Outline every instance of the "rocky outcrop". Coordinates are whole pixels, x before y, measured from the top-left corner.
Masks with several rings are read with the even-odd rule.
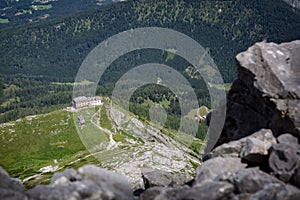
[[[26,199],[25,193],[25,189],[23,185],[22,184],[21,180],[17,179],[11,178],[5,170],[4,171],[2,167],[0,167],[0,199],[3,200],[10,200],[12,199],[17,200],[21,200]]]
[[[263,128],[271,129],[275,137],[285,133],[290,133],[300,139],[300,55],[300,40],[288,43],[284,43],[279,45],[274,43],[258,43],[251,47],[246,51],[238,54],[236,58],[238,62],[238,78],[233,84],[231,89],[228,94],[227,103],[226,119],[224,128],[218,141],[216,146],[245,137]]]
[[[206,182],[214,181],[216,179],[225,174],[229,174],[234,173],[246,167],[246,165],[241,163],[241,160],[237,158],[226,158],[216,157],[205,162],[200,166],[198,168],[196,172],[195,183],[193,184],[200,184]]]
[[[198,167],[194,180],[192,185],[184,185],[173,187],[166,183],[165,178],[156,178],[156,184],[149,188],[140,195],[140,199],[146,200],[157,199],[161,199],[165,200],[172,199],[211,199],[215,200],[222,199],[247,199],[251,200],[264,199],[292,200],[296,199],[300,199],[299,179],[299,171],[300,159],[295,157],[295,152],[299,145],[295,137],[290,134],[283,135],[276,139],[273,135],[271,130],[263,129],[251,135],[229,144],[223,144],[211,152],[202,165]],[[286,145],[284,151],[280,148],[282,144]],[[220,156],[220,152],[225,152],[224,158]],[[293,141],[294,143],[288,144],[288,141]]]
[[[167,187],[154,187],[147,190],[141,195],[142,199],[251,199],[300,199],[299,178],[300,165],[299,150],[300,124],[300,41],[295,41],[278,45],[273,43],[258,43],[237,56],[239,75],[228,95],[227,102],[226,120],[221,136],[212,152],[204,156],[204,162],[197,170],[194,182],[191,187],[183,186],[173,188]]]
[[[159,170],[147,169],[142,169],[141,172],[144,183],[145,190],[151,187],[159,186],[164,187],[173,187],[191,183],[193,179],[191,176],[182,174],[174,174],[167,172]]]
[[[272,131],[268,129],[261,129],[260,131],[256,132],[249,136],[242,138],[242,139],[223,144],[217,147],[204,158],[205,159],[217,157],[240,157],[246,161],[256,163],[260,163],[266,160],[266,158],[272,145],[277,143],[276,139],[273,135]]]
[[[95,199],[102,199],[106,200],[119,199],[129,200],[133,199],[133,194],[126,177],[91,165],[87,165],[76,170],[72,169],[68,169],[62,172],[56,174],[52,177],[50,185],[39,185],[32,189],[25,191],[21,181],[11,178],[8,175],[1,167],[0,171],[0,199],[3,200],[67,200]]]
[[[300,166],[300,146],[299,144],[289,143],[281,143],[273,145],[272,146],[271,151],[269,159],[269,165],[275,176],[276,176],[281,180],[285,182],[289,182],[291,180],[292,176],[297,176],[296,171]]]
[[[133,194],[130,186],[128,182],[126,177],[91,165],[87,165],[78,169],[77,171],[71,169],[54,175],[49,186],[37,186],[26,193],[29,199],[37,199],[41,200],[46,199],[60,200],[69,199],[104,199],[108,200],[117,199],[121,199],[128,200],[133,199]]]
[[[190,200],[207,199],[229,199],[234,189],[234,187],[232,184],[224,182],[208,182],[201,185],[197,185],[197,186],[191,188],[191,187],[184,186],[172,188],[163,188],[155,187],[145,191],[140,197],[141,200],[175,200],[192,199]]]

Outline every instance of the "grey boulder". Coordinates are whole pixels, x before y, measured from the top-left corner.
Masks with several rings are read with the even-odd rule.
[[[231,199],[233,196],[234,186],[231,184],[227,182],[207,182],[202,184],[196,185],[193,187],[184,186],[172,188],[154,187],[147,190],[141,195],[139,199],[142,200],[187,200],[185,199],[192,200],[207,199],[212,200]]]
[[[265,185],[273,183],[277,183],[281,185],[284,184],[276,178],[262,171],[257,168],[245,168],[247,169],[242,169],[237,172],[234,176],[233,180],[238,192],[241,193],[254,193],[264,188]]]
[[[243,147],[240,154],[240,157],[247,161],[251,163],[257,163],[259,164],[265,162],[268,157],[270,147],[271,148],[272,144],[277,144],[276,139],[273,135],[272,131],[269,129],[262,129],[245,138],[242,138],[241,141],[243,143]]]
[[[285,182],[288,182],[291,178],[295,172],[295,171],[299,166],[300,168],[300,147],[299,145],[283,143],[279,143],[281,144],[275,144],[272,146],[271,153],[269,159],[269,165],[275,175],[281,180]]]
[[[223,158],[230,157],[239,157],[243,146],[241,141],[237,140],[239,141],[232,141],[228,143],[225,143],[215,148],[208,156],[209,158],[220,157],[225,157]]]
[[[209,160],[208,160],[198,167],[196,171],[195,183],[193,184],[200,184],[206,182],[214,181],[217,177],[223,174],[230,173],[234,173],[246,167],[246,164],[241,163],[240,159],[238,158],[228,158],[216,157],[218,158],[213,158]]]
[[[287,133],[288,134],[283,134],[278,137],[277,139],[278,143],[283,144],[294,145],[299,146],[298,139],[299,138],[297,138],[292,135]]]
[[[180,186],[188,183],[192,181],[193,179],[191,176],[182,174],[171,174],[171,173],[159,170],[149,169],[142,169],[141,172],[142,172],[142,176],[144,183],[144,185],[146,189],[152,187],[158,186],[165,187],[171,187]]]
[[[23,200],[27,199],[26,195],[25,194],[25,189],[22,183],[19,179],[11,178],[5,170],[1,167],[0,168],[0,199],[3,200],[8,200],[12,199],[17,200]]]
[[[257,192],[251,196],[250,200],[293,200],[300,199],[300,190],[290,185],[284,185],[276,183],[272,183],[264,186],[263,189]]]
[[[87,199],[92,200],[101,199],[105,200],[120,199],[128,200],[133,198],[132,190],[126,178],[122,175],[117,174],[91,165],[86,165],[86,166],[79,168],[78,171],[72,170],[67,170],[61,173],[54,175],[52,179],[52,184],[46,186],[40,185],[28,191],[27,193],[30,199],[51,200],[59,200],[72,199],[76,200]]]

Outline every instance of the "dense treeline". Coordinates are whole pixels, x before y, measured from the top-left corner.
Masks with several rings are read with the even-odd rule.
[[[94,11],[90,11],[64,18],[9,29],[1,30],[0,59],[1,64],[0,73],[5,74],[13,74],[18,73],[38,76],[42,75],[44,79],[60,81],[72,81],[81,63],[90,50],[105,39],[119,32],[138,27],[155,26],[172,28],[191,36],[203,46],[208,47],[224,78],[225,82],[231,82],[235,77],[235,64],[234,57],[236,53],[246,48],[255,42],[265,39],[277,42],[292,40],[300,37],[300,17],[299,12],[293,10],[279,0],[270,1],[266,0],[255,0],[247,1],[243,0],[229,1],[162,0],[131,1],[110,5]]]
[[[45,81],[41,81],[19,76],[10,76],[8,77],[0,77],[0,84],[0,123],[18,119],[19,118],[31,115],[43,113],[47,113],[54,110],[61,109],[66,106],[71,104],[72,98],[72,85],[50,83]]]
[[[127,71],[136,66],[148,63],[157,63],[164,64],[173,68],[177,70],[182,73],[182,74],[189,82],[194,89],[199,101],[199,105],[205,105],[210,107],[209,102],[209,96],[208,92],[206,88],[206,84],[201,76],[194,77],[187,73],[186,74],[186,70],[191,64],[184,59],[179,56],[174,55],[174,57],[170,58],[170,53],[166,51],[164,52],[159,50],[151,49],[142,50],[134,51],[123,56],[122,56],[114,62],[113,62],[111,66],[107,68],[105,72],[102,76],[100,81],[101,89],[102,94],[110,96],[114,86],[110,83],[116,83]],[[110,88],[106,93],[103,89],[108,87],[110,84]],[[144,94],[147,92],[145,90]]]
[[[149,109],[153,104],[162,104],[162,105],[168,114],[179,115],[181,114],[180,108],[178,100],[171,90],[163,86],[159,85],[150,84],[137,89],[131,98],[132,106],[139,105],[143,105],[147,108]],[[148,115],[148,111],[146,112],[141,115],[146,116]],[[137,114],[142,112],[140,112],[134,111]],[[164,102],[166,103],[161,103]]]
[[[163,123],[164,127],[176,130],[178,130],[181,123],[183,125],[181,130],[187,133],[192,134],[196,134],[197,137],[201,139],[205,139],[207,130],[207,127],[204,121],[200,121],[198,127],[198,132],[194,133],[192,128],[191,121],[195,121],[194,116],[188,117],[188,113],[182,113],[181,110],[178,99],[174,93],[169,89],[160,85],[150,84],[142,87],[136,90],[130,100],[130,111],[137,115],[142,119],[151,120],[149,113],[149,109],[157,104],[161,105],[166,112],[167,118],[164,124]],[[158,119],[158,123],[163,122],[164,120],[160,113],[151,113],[156,116],[153,118]],[[184,122],[182,123],[180,122],[183,117]]]
[[[39,21],[46,20],[51,20],[60,17],[69,15],[86,10],[89,10],[98,7],[95,0],[68,0],[50,1],[47,3],[37,2],[25,0],[11,0],[13,1],[8,0],[0,1],[0,15],[4,18],[9,20],[9,23],[0,23],[0,28],[4,28],[21,25],[22,24],[38,23]],[[103,4],[108,4],[112,2],[109,0],[105,0]],[[32,5],[41,7],[41,9],[33,9]],[[48,16],[47,18],[43,18],[44,14]]]

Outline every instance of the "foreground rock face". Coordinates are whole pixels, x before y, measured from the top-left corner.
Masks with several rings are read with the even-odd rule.
[[[0,199],[3,200],[44,200],[75,200],[88,199],[92,200],[101,199],[109,200],[116,199],[121,199],[128,200],[133,199],[133,194],[126,177],[91,165],[87,165],[77,170],[71,169],[66,170],[63,172],[57,173],[52,177],[50,185],[40,185],[26,192],[21,182],[11,178],[8,175],[4,170],[0,169]]]
[[[289,182],[293,176],[297,176],[297,171],[300,167],[300,145],[291,143],[292,144],[284,143],[278,143],[280,144],[273,145],[271,149],[271,152],[269,160],[269,165],[272,170],[277,177],[281,180],[285,182]]]
[[[11,178],[5,170],[4,171],[2,167],[0,167],[0,199],[4,200],[8,200],[13,199],[18,200],[25,199],[25,194],[24,196],[25,190],[25,189],[22,184],[21,180],[17,179]]]
[[[222,176],[226,174],[234,173],[246,167],[246,164],[242,164],[240,159],[236,158],[225,158],[217,157],[203,163],[202,165],[198,167],[196,174],[195,180],[195,184],[200,184],[206,182],[214,181],[214,180],[219,178],[219,176]]]
[[[284,43],[279,45],[272,43],[258,43],[251,47],[245,52],[238,54],[236,58],[239,64],[238,69],[238,78],[234,83],[228,95],[227,102],[227,106],[225,126],[217,143],[217,146],[224,143],[242,138],[251,134],[263,128],[271,129],[276,137],[285,133],[290,133],[300,139],[300,46],[300,41],[295,41],[290,43]]]
[[[141,194],[140,198],[144,200],[157,199],[242,199],[270,199],[287,200],[300,199],[299,179],[299,174],[300,158],[294,158],[293,156],[299,145],[297,138],[289,134],[282,135],[276,139],[273,135],[272,131],[268,129],[262,129],[257,132],[249,136],[233,142],[219,146],[210,153],[202,165],[198,167],[194,181],[191,186],[185,185],[174,187],[160,186],[162,187],[152,187]],[[274,150],[281,151],[278,145],[286,144],[284,152],[278,153]],[[273,153],[276,155],[274,159]],[[292,143],[287,142],[292,141]]]
[[[144,183],[144,188],[147,189],[151,187],[159,186],[164,187],[171,187],[180,186],[185,184],[189,184],[192,182],[193,178],[187,175],[179,174],[173,174],[159,170],[147,169],[142,169],[141,172]]]
[[[78,169],[78,171],[72,170],[67,170],[63,172],[54,175],[49,186],[38,186],[27,192],[27,196],[31,199],[75,199],[118,199],[131,200],[133,196],[130,185],[125,177],[121,175],[90,165]]]
[[[236,57],[239,63],[238,70],[239,74],[238,79],[233,85],[228,97],[226,122],[221,135],[214,150],[204,157],[204,163],[198,167],[192,186],[185,185],[174,187],[157,187],[151,187],[141,194],[140,198],[145,200],[156,199],[249,199],[276,199],[281,200],[292,199],[300,199],[299,179],[300,175],[299,139],[300,135],[300,41],[296,41],[279,45],[272,43],[258,43]]]
[[[54,175],[51,180],[51,184],[46,186],[38,186],[26,192],[19,180],[12,178],[0,167],[0,199],[19,199],[23,200],[46,199],[62,200],[67,199],[77,200],[86,199],[126,199],[155,200],[170,200],[185,199],[196,200],[200,199],[221,200],[293,200],[300,199],[300,142],[299,138],[300,112],[300,40],[289,43],[278,45],[271,43],[258,43],[236,57],[239,63],[239,76],[228,95],[228,106],[226,122],[221,136],[216,147],[204,157],[204,163],[197,168],[195,178],[186,175],[174,174],[158,170],[148,169],[142,169],[140,175],[144,182],[144,186],[138,190],[132,191],[128,182],[124,176],[93,166],[85,166],[77,170],[69,169]]]

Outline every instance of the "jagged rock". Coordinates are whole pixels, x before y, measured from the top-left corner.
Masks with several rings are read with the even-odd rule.
[[[181,186],[186,184],[187,185],[191,185],[193,183],[194,179],[194,178],[188,175],[184,174],[173,174],[173,178],[171,179],[173,179],[172,184],[173,188],[175,186]]]
[[[261,141],[257,139],[253,138],[247,138],[245,145],[241,153],[241,158],[243,158],[245,160],[256,163],[260,163],[263,162],[265,156],[268,155],[268,148],[266,148],[266,144]]]
[[[259,140],[265,143],[268,147],[269,149],[272,145],[273,144],[277,144],[276,139],[273,135],[272,131],[269,129],[262,129],[256,132],[249,136],[251,137]],[[242,141],[250,137],[246,137],[246,138],[241,139]]]
[[[265,185],[273,183],[277,183],[282,185],[283,183],[274,177],[262,171],[261,171],[257,168],[245,168],[247,169],[242,169],[237,172],[234,176],[233,180],[236,187],[239,193],[254,193],[264,188]]]
[[[144,183],[146,189],[152,187],[159,186],[163,187],[167,187],[172,185],[172,174],[170,173],[158,170],[146,169],[142,169],[142,176]]]
[[[76,181],[77,179],[77,181],[81,180],[81,177],[76,170],[72,169],[67,169],[62,172],[59,172],[54,174],[51,179],[51,184],[57,184],[68,181],[74,181],[72,180]]]
[[[202,184],[193,187],[188,190],[186,190],[181,193],[180,194],[178,199],[189,199],[193,200],[204,199],[216,200],[223,199],[231,199],[232,195],[233,195],[234,187],[233,185],[227,182],[207,182]]]
[[[249,161],[252,163],[260,163],[264,162],[267,158],[268,153],[268,149],[271,147],[269,145],[255,138],[247,138],[247,139],[243,148],[241,152],[241,156],[240,157],[247,161]]]
[[[251,196],[251,194],[247,193],[243,193],[241,194],[237,194],[231,199],[234,200],[249,200]]]
[[[25,195],[24,193],[12,190],[0,188],[0,199],[3,200],[26,200],[28,199]]]
[[[24,192],[25,189],[23,185],[22,184],[21,180],[13,178],[11,178],[7,172],[1,167],[0,168],[0,188],[9,189],[16,191],[23,192]]]
[[[275,175],[281,180],[285,182],[288,182],[295,172],[295,171],[300,165],[300,146],[298,145],[289,144],[285,143],[281,143],[279,144],[275,144],[272,146],[271,153],[269,159],[269,165]]]
[[[298,139],[290,134],[282,134],[284,135],[280,135],[277,139],[278,143],[292,145],[299,145],[298,140]]]
[[[147,190],[141,195],[140,200],[182,200],[187,199],[191,200],[206,199],[214,200],[225,199],[229,199],[233,196],[234,186],[231,184],[227,182],[205,182],[207,183],[200,184],[190,188],[186,186],[185,187],[169,188],[154,187]]]
[[[239,199],[250,199],[251,195],[259,191],[263,190],[266,185],[271,184],[278,184],[282,186],[283,187],[287,186],[287,185],[276,178],[262,171],[258,168],[244,168],[246,169],[242,169],[235,173],[229,173],[231,172],[223,173],[223,174],[216,177],[214,181],[228,182],[233,184],[235,187],[235,194],[234,199],[238,200]],[[296,194],[297,194],[298,190],[293,187],[289,185],[290,186],[285,189],[288,189]]]
[[[292,134],[296,137],[300,138],[300,75],[300,40],[287,43],[279,44],[262,42],[254,45],[245,52],[238,54],[236,58],[238,62],[238,78],[233,84],[231,89],[228,94],[227,101],[227,107],[225,124],[221,134],[215,146],[218,146],[224,143],[245,137],[263,128],[271,129],[275,137],[288,132]]]
[[[239,157],[240,153],[242,149],[242,142],[240,141],[231,141],[233,142],[226,143],[221,145],[217,147],[210,153],[209,158],[220,157]]]
[[[186,186],[181,186],[179,187],[170,188],[162,187],[152,187],[148,189],[143,193],[141,195],[139,199],[140,200],[175,200],[179,199],[180,194],[190,189],[190,187]]]
[[[72,199],[76,200],[87,199],[112,199],[116,197],[113,194],[108,191],[102,191],[94,182],[90,181],[82,181],[84,182],[62,183],[54,185],[45,186],[41,185],[36,186],[35,188],[28,191],[27,194],[28,195],[30,200],[36,200],[34,199],[41,200],[59,200]]]
[[[70,199],[108,199],[133,199],[133,195],[129,184],[127,180],[124,176],[90,165],[88,165],[78,169],[78,171],[70,170],[66,170],[65,172],[57,174],[52,178],[52,184],[48,186],[37,186],[27,192],[28,196],[32,199],[53,199],[57,200]]]
[[[209,181],[207,182],[212,181],[218,176],[224,173],[234,173],[241,169],[246,167],[246,164],[242,164],[239,158],[226,158],[216,157],[218,158],[213,158],[205,162],[201,165],[200,165],[196,171],[195,184],[199,184]]]
[[[157,197],[163,193],[165,189],[166,188],[158,187],[152,187],[148,189],[140,195],[139,200],[155,200],[156,198]]]
[[[193,178],[187,175],[179,174],[171,174],[171,173],[159,170],[147,169],[142,169],[142,176],[144,183],[146,189],[152,187],[158,186],[165,187],[174,186],[180,186],[188,183],[192,181],[194,179]]]
[[[225,172],[221,174],[220,174],[214,178],[214,181],[229,182],[234,183],[234,174],[236,173],[229,172]]]
[[[27,199],[27,197],[25,195],[25,189],[22,183],[19,179],[11,178],[7,172],[1,167],[0,168],[0,199],[3,200],[8,200],[12,199],[19,200]]]
[[[241,140],[243,144],[243,148],[240,154],[240,157],[245,160],[251,163],[262,163],[266,161],[267,159],[269,150],[272,145],[272,144],[276,144],[276,140],[272,133],[272,131],[268,129],[261,129],[261,130],[253,134],[252,135],[242,139]]]
[[[300,147],[298,139],[290,134],[283,134],[278,137],[277,140],[279,144],[282,144],[288,148],[282,153],[276,154],[276,152],[272,153],[271,155],[272,155],[269,162],[272,162],[271,167],[274,171],[278,171],[274,173],[285,181],[290,178],[292,184],[300,188],[300,161],[296,162],[297,156],[298,157],[300,157],[299,153],[300,149]],[[289,168],[283,168],[282,164],[285,163],[284,165],[286,165],[290,166]],[[290,151],[294,152],[293,156],[289,155],[285,155],[291,153]],[[276,161],[277,160],[280,159],[279,163],[278,167]],[[294,164],[296,163],[296,166],[291,168],[291,164],[292,165]],[[284,157],[288,156],[288,158],[287,159]],[[289,149],[292,148],[293,150]],[[281,175],[284,174],[286,175]],[[292,179],[291,177],[292,174]]]
[[[285,185],[276,183],[272,183],[264,186],[263,189],[257,192],[254,195],[253,194],[249,200],[291,200],[300,199],[300,190],[290,185]]]
[[[228,142],[230,143],[225,143],[217,147],[210,153],[204,157],[204,161],[205,160],[215,157],[240,157],[244,159],[246,161],[248,161],[252,163],[261,163],[265,161],[267,157],[268,153],[268,151],[272,145],[273,144],[277,143],[276,139],[273,135],[271,130],[267,129],[262,129],[246,137],[239,140]]]

